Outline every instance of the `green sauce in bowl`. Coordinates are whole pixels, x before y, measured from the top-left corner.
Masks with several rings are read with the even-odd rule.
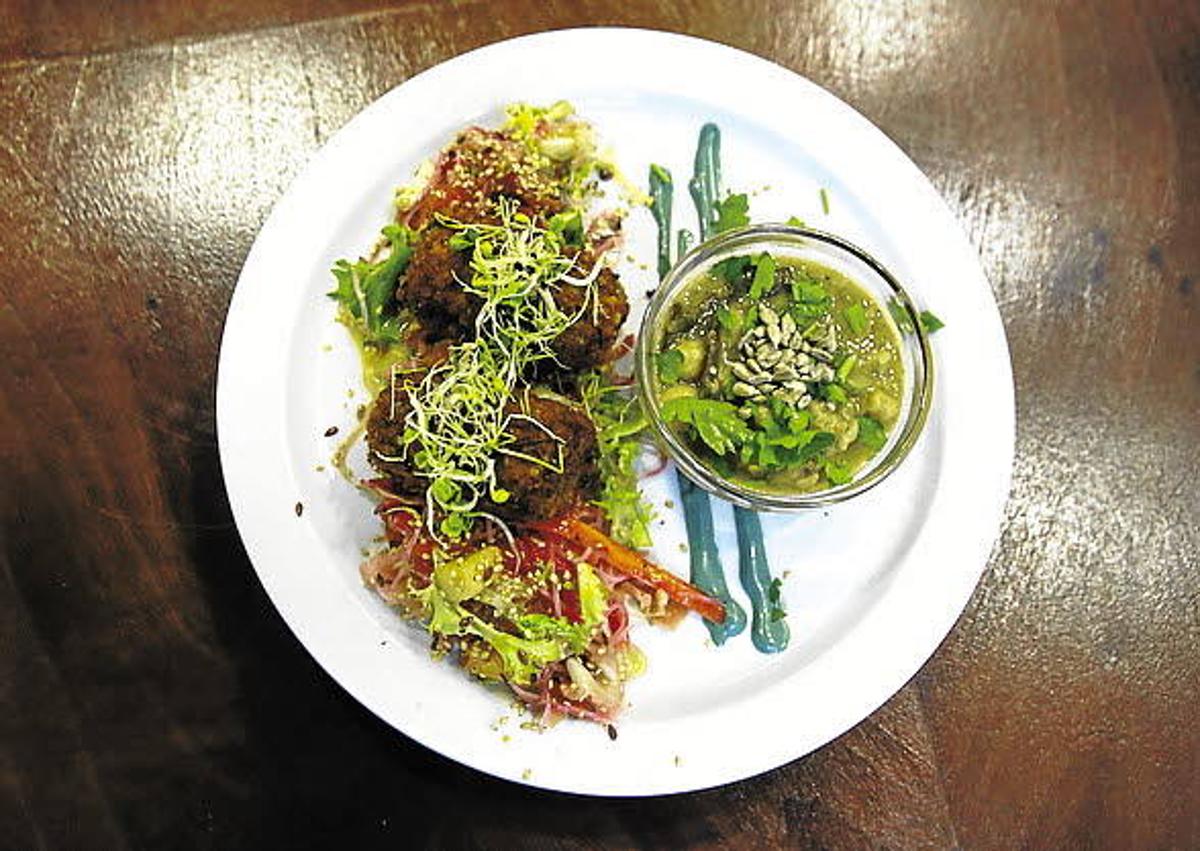
[[[932,354],[910,298],[884,267],[860,249],[831,234],[783,225],[763,225],[720,234],[684,258],[667,276],[648,309],[638,342],[637,373],[643,404],[669,455],[695,483],[739,505],[766,510],[798,510],[836,502],[867,490],[895,469],[913,446],[926,420],[932,392]]]
[[[899,336],[891,319],[868,292],[841,273],[812,261],[780,257],[764,252],[752,257],[733,257],[685,282],[665,319],[665,331],[655,365],[663,416],[698,455],[725,477],[747,487],[781,493],[803,493],[822,490],[848,482],[884,445],[898,418],[904,385]]]

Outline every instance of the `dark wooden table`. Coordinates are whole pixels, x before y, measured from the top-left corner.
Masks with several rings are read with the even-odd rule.
[[[0,519],[0,684],[0,844],[14,848],[460,847],[1181,848],[1200,844],[1200,7],[1194,2],[919,2],[912,0],[741,3],[682,0],[455,2],[139,0],[117,3],[0,1]],[[272,205],[317,146],[364,105],[417,72],[467,49],[524,32],[596,23],[648,26],[692,33],[757,52],[805,75],[854,105],[899,143],[945,194],[982,256],[1004,318],[1014,360],[1019,420],[1015,481],[1002,532],[983,580],[959,624],[918,676],[867,721],[815,754],[762,777],[705,793],[654,800],[589,800],[529,791],[454,766],[388,729],[338,688],[295,642],[259,586],[232,525],[217,458],[213,394],[221,324],[243,257]]]

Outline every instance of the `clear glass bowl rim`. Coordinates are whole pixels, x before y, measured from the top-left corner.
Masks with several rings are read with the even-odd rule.
[[[933,357],[929,339],[911,297],[889,270],[865,250],[837,235],[805,226],[771,223],[728,230],[698,245],[675,263],[662,280],[643,315],[635,350],[635,367],[638,392],[644,412],[661,444],[678,469],[699,487],[738,506],[773,512],[794,512],[825,507],[855,497],[875,487],[899,467],[915,445],[927,421],[932,401],[933,377]],[[914,367],[907,376],[909,402],[899,437],[892,442],[887,452],[871,459],[865,472],[846,484],[804,494],[781,494],[752,490],[722,477],[698,459],[676,433],[663,422],[654,389],[653,357],[659,317],[683,282],[734,250],[768,250],[772,244],[810,248],[810,241],[849,255],[869,268],[890,289],[891,295],[908,319],[917,344],[914,348]],[[877,288],[856,280],[874,295]],[[897,327],[903,346],[906,332]]]

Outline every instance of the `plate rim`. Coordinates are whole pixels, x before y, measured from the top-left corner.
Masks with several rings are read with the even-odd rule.
[[[218,443],[223,477],[233,516],[251,564],[274,606],[303,647],[334,680],[361,704],[398,732],[449,759],[480,772],[530,786],[580,794],[634,796],[685,793],[745,779],[782,766],[830,742],[871,715],[916,674],[940,646],[966,608],[996,542],[1011,484],[1015,437],[1015,394],[1008,346],[995,296],[978,256],[951,210],[917,166],[889,137],[847,103],[801,75],[762,57],[718,42],[657,30],[618,27],[587,27],[540,32],[495,42],[456,56],[412,76],[371,102],[324,143],[295,177],[258,232],[241,271],[226,316],[221,343],[216,387]],[[979,563],[962,582],[967,593],[949,595],[958,602],[942,609],[925,631],[936,639],[917,642],[925,649],[910,655],[915,665],[904,664],[900,675],[893,671],[872,697],[830,725],[798,747],[786,748],[747,769],[744,765],[726,776],[705,776],[692,783],[684,771],[675,775],[681,782],[638,787],[566,782],[518,776],[515,767],[485,765],[403,727],[370,695],[366,695],[325,647],[314,643],[314,631],[279,582],[279,577],[264,565],[265,547],[248,500],[246,463],[236,452],[244,446],[243,435],[230,433],[231,418],[240,393],[255,389],[238,373],[236,357],[242,347],[244,304],[264,261],[264,253],[302,197],[308,181],[335,159],[344,146],[405,88],[429,83],[459,67],[540,42],[550,42],[615,39],[660,41],[680,50],[724,53],[733,61],[808,88],[817,97],[828,98],[886,147],[893,164],[902,164],[934,196],[930,199],[950,226],[984,287],[985,311],[1003,356],[994,377],[1004,396],[1000,401],[1006,420],[999,424],[1000,444],[994,448],[1004,460],[1002,472],[989,488],[987,528],[992,532]]]

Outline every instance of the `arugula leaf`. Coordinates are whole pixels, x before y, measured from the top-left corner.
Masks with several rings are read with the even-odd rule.
[[[749,292],[749,299],[758,300],[771,291],[775,284],[776,262],[772,256],[764,252],[755,260],[755,270]]]
[[[715,454],[723,456],[732,452],[752,439],[753,432],[740,418],[734,405],[725,401],[689,397],[668,400],[662,407],[661,414],[665,421],[686,423],[694,429],[697,435]]]
[[[746,226],[750,223],[748,212],[748,198],[745,193],[731,195],[716,204],[717,216],[712,229],[714,235],[734,228]]]
[[[381,231],[390,244],[389,255],[375,264],[361,259],[353,263],[340,259],[331,270],[336,282],[336,288],[327,295],[339,303],[345,315],[360,331],[365,344],[383,347],[400,341],[404,323],[395,314],[394,291],[399,276],[407,266],[412,254],[411,233],[407,228],[397,225],[388,225]]]
[[[665,384],[674,384],[679,381],[684,360],[683,352],[676,348],[672,348],[654,355],[659,379]]]
[[[878,450],[884,446],[887,440],[887,433],[881,423],[872,417],[866,415],[858,417],[859,430],[857,440],[872,450]]]
[[[861,304],[857,302],[847,307],[843,312],[843,315],[852,332],[859,335],[864,333],[868,325],[868,321],[865,309]]]
[[[927,333],[931,334],[944,327],[945,323],[931,311],[927,310],[922,310],[919,315],[920,322],[923,328]]]

